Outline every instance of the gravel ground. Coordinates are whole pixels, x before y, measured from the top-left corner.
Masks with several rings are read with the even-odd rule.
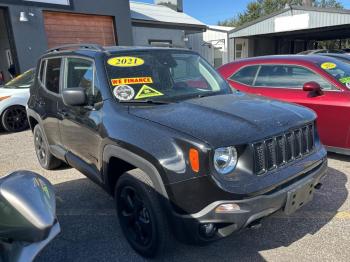
[[[329,171],[322,190],[316,192],[314,201],[289,217],[279,212],[264,220],[263,226],[256,230],[246,230],[221,241],[205,247],[195,247],[174,243],[174,252],[162,260],[171,261],[303,261],[350,261],[350,200],[348,196],[350,172],[350,157],[329,154]],[[51,261],[144,261],[133,252],[126,242],[118,225],[113,200],[97,186],[77,171],[68,167],[53,171],[46,171],[39,166],[34,152],[32,135],[30,131],[13,134],[0,133],[0,177],[12,171],[24,169],[35,171],[49,179],[55,185],[57,196],[57,214],[62,227],[62,233],[42,252],[37,261]]]

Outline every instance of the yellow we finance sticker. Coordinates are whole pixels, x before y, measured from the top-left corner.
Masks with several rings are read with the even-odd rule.
[[[133,78],[125,78],[111,79],[111,81],[113,86],[124,85],[141,84],[151,84],[153,83],[153,79],[150,77],[135,77]]]
[[[146,85],[143,85],[141,89],[139,91],[135,98],[136,99],[140,99],[152,97],[159,96],[163,96],[164,94]]]
[[[326,62],[321,64],[321,68],[327,70],[335,69],[337,67],[335,63],[330,62]]]
[[[118,57],[110,58],[107,62],[109,65],[117,67],[133,67],[140,66],[144,64],[144,60],[140,58],[136,57],[126,56],[121,56],[123,57]]]

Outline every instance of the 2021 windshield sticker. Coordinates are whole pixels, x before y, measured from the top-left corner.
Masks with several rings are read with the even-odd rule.
[[[113,91],[113,93],[116,98],[121,101],[128,101],[134,98],[135,93],[134,89],[130,86],[126,85],[120,85],[116,87],[115,87]]]
[[[141,99],[146,98],[159,96],[163,96],[164,94],[146,85],[143,85],[141,89],[139,91],[135,98],[136,99]]]
[[[329,62],[324,62],[326,63],[322,63],[321,66],[322,69],[327,70],[335,69],[337,66],[335,63]]]
[[[151,84],[153,83],[153,79],[150,77],[136,77],[132,78],[125,78],[111,79],[112,86],[124,85],[139,84]]]
[[[145,61],[143,59],[136,57],[126,56],[122,56],[120,57],[116,57],[108,59],[107,63],[112,66],[119,67],[134,67],[143,65]]]

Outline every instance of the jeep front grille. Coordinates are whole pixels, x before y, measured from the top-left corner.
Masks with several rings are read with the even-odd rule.
[[[310,153],[314,148],[314,134],[315,132],[313,124],[309,124],[298,129],[270,138],[257,142],[252,145],[253,149],[254,159],[254,174],[261,175],[267,172],[284,165],[285,164],[296,160]]]

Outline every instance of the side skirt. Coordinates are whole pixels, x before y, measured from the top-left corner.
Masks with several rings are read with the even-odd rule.
[[[341,148],[337,147],[325,146],[325,147],[328,152],[332,152],[345,155],[349,155],[350,157],[350,149],[348,148]]]
[[[102,178],[99,171],[94,167],[88,164],[80,158],[72,153],[66,150],[60,146],[54,145],[56,146],[50,146],[50,151],[54,156],[63,161],[72,167],[76,169],[82,173],[96,183],[102,186],[103,186],[102,179]]]

